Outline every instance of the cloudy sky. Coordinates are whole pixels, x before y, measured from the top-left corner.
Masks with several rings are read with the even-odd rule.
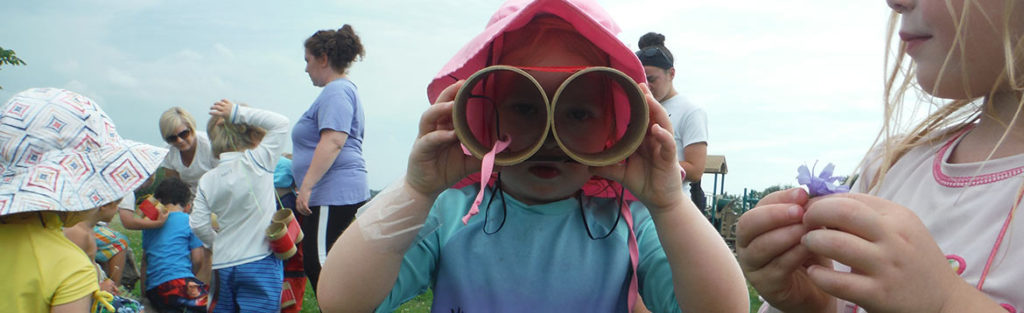
[[[371,188],[379,190],[402,174],[420,113],[428,106],[424,87],[457,50],[480,31],[502,1],[398,0],[351,1],[37,0],[6,3],[0,13],[0,48],[13,49],[28,65],[0,68],[0,97],[5,101],[18,91],[32,87],[50,86],[71,89],[93,98],[110,114],[123,137],[163,146],[157,126],[160,113],[175,104],[191,111],[204,126],[209,106],[221,97],[280,112],[294,120],[307,109],[319,92],[304,72],[303,41],[318,29],[335,29],[346,23],[353,25],[366,47],[367,57],[350,68],[351,79],[357,84],[366,110],[367,128],[364,143]],[[817,161],[836,163],[839,173],[852,171],[870,145],[881,124],[881,95],[885,32],[889,10],[884,1],[800,1],[598,0],[624,30],[618,37],[634,50],[638,38],[648,30],[663,33],[676,58],[676,88],[682,95],[707,109],[710,127],[709,154],[727,156],[726,192],[742,193],[744,188],[761,189],[777,184],[795,184],[796,166]],[[714,177],[707,175],[703,187],[710,193]]]

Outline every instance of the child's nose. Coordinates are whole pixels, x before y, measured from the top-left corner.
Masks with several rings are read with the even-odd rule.
[[[542,144],[542,149],[546,151],[555,150],[559,149],[557,142],[554,135],[552,131],[549,131],[546,136],[545,139],[543,146]]]
[[[887,4],[896,12],[902,14],[909,11],[913,9],[916,3],[916,0],[886,0]]]

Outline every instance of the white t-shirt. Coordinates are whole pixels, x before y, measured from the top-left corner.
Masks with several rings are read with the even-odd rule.
[[[161,167],[176,171],[184,182],[189,185],[194,194],[200,177],[208,171],[216,166],[218,161],[213,155],[210,140],[205,132],[195,131],[196,141],[196,154],[194,155],[192,163],[188,166],[184,166],[181,156],[181,152],[173,146],[169,146],[169,150]]]
[[[1024,177],[1024,154],[984,162],[953,164],[947,162],[953,147],[959,143],[961,136],[948,136],[934,143],[912,149],[892,166],[875,195],[907,207],[916,213],[946,256],[951,268],[972,286],[977,286],[1000,231],[1015,201]],[[1024,308],[1024,294],[1020,290],[1020,282],[1024,281],[1024,268],[1017,263],[1024,258],[1024,219],[1018,218],[1013,219],[997,252],[983,286],[984,293],[998,303],[1012,306],[1017,313]],[[874,172],[873,168],[863,172],[852,192],[864,191]],[[855,312],[856,305],[839,300],[837,313]],[[861,307],[856,312],[865,312]]]
[[[689,145],[702,142],[707,143],[708,137],[707,114],[703,108],[690,102],[681,95],[676,95],[662,102],[662,106],[666,109],[673,127],[673,133],[676,141],[677,155],[679,161],[685,161],[684,148]],[[689,195],[690,187],[689,183],[683,183],[684,194]]]

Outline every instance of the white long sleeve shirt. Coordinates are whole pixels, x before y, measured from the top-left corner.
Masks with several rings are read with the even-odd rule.
[[[190,225],[194,232],[206,246],[213,247],[213,270],[239,265],[266,258],[271,252],[265,230],[270,223],[275,209],[275,194],[273,184],[273,172],[288,136],[289,119],[274,112],[235,105],[230,119],[232,123],[241,123],[260,127],[268,131],[257,147],[242,151],[221,153],[219,164],[199,179],[196,198],[193,203],[193,212],[190,217]],[[219,231],[212,230],[210,212],[218,214]]]

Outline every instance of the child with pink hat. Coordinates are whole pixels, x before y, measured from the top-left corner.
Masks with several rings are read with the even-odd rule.
[[[0,252],[0,277],[5,277],[0,284],[0,301],[5,309],[14,312],[87,312],[93,304],[93,298],[101,299],[95,266],[84,251],[67,239],[61,231],[61,227],[71,227],[103,206],[114,204],[143,184],[155,171],[166,153],[164,149],[123,139],[117,133],[113,122],[97,104],[88,98],[67,90],[48,88],[37,88],[19,92],[0,108]]]
[[[459,51],[428,86],[428,96],[435,103],[424,112],[405,176],[365,206],[328,255],[319,284],[320,306],[326,311],[391,311],[422,292],[433,289],[433,312],[628,312],[640,296],[652,311],[745,312],[749,309],[745,283],[739,267],[725,243],[682,192],[682,182],[667,114],[642,83],[645,73],[635,54],[614,36],[618,28],[594,2],[583,0],[510,0],[492,17],[485,30]],[[480,183],[448,188],[475,173]]]

